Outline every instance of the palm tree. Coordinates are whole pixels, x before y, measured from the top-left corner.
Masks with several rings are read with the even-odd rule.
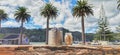
[[[55,18],[56,18],[57,14],[58,11],[56,7],[55,7],[50,3],[46,3],[45,7],[41,10],[40,14],[46,18],[47,18],[47,23],[46,36],[46,44],[48,44],[48,36],[49,32],[48,34],[49,28],[49,20]]]
[[[1,21],[3,20],[7,20],[7,13],[4,12],[4,10],[0,9],[0,29],[1,27]]]
[[[85,29],[84,24],[84,17],[90,15],[90,14],[93,15],[93,13],[92,6],[89,4],[88,4],[87,0],[79,0],[81,1],[77,1],[77,5],[73,8],[73,16],[77,17],[81,17],[81,21],[82,29],[82,41],[84,45],[85,43],[85,37],[86,39],[85,34],[85,32],[84,29],[85,31],[84,27]]]
[[[27,9],[28,8],[22,7],[18,7],[18,8],[15,13],[14,16],[15,16],[15,20],[19,22],[21,22],[21,26],[20,29],[21,27],[20,35],[21,33],[20,44],[22,44],[22,40],[23,28],[23,24],[25,21],[29,21],[29,20],[31,16],[28,14]]]

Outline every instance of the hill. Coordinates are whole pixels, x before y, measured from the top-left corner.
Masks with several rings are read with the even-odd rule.
[[[23,29],[25,34],[30,38],[30,41],[36,42],[41,41],[39,42],[44,42],[46,37],[45,38],[46,34],[46,29],[24,29],[26,28]],[[17,34],[21,33],[20,32],[20,28],[2,28],[1,27],[0,32],[2,35],[2,36],[12,33]],[[77,31],[72,32],[74,31],[70,31],[64,28],[58,28],[63,31],[63,39],[65,35],[65,33],[69,32],[72,33],[73,37],[73,40],[77,41],[81,41],[81,33]],[[91,41],[93,38],[94,34],[90,33],[86,33],[86,39],[87,41]],[[51,29],[51,28],[50,27],[50,29]],[[5,35],[3,35],[3,34],[4,34]]]

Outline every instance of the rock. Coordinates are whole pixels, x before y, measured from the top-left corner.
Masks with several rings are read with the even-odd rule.
[[[76,55],[80,55],[85,54],[83,52],[80,52],[76,53]]]
[[[45,48],[38,48],[36,49],[35,50],[35,51],[42,52],[50,52],[52,50]]]
[[[66,53],[57,53],[54,55],[69,55]]]
[[[56,50],[56,53],[66,53],[66,51],[62,50]]]
[[[30,51],[34,51],[33,46],[30,46],[28,50]]]
[[[76,53],[74,52],[67,52],[68,55],[76,55]]]

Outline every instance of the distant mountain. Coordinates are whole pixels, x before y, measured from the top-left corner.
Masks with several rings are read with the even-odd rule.
[[[27,35],[30,39],[30,41],[35,41],[33,42],[41,41],[41,42],[45,41],[46,36],[45,38],[46,34],[46,29],[24,29],[26,28],[23,29],[25,34],[27,34]],[[71,32],[69,33],[72,33],[73,37],[73,40],[76,41],[81,41],[81,33],[77,31],[69,31],[68,29],[62,28],[58,28],[63,31],[63,39],[65,35],[65,33]],[[0,31],[0,33],[7,35],[8,33],[12,33],[19,34],[20,32],[20,28],[1,28]],[[90,33],[86,33],[86,39],[87,41],[91,41],[93,38],[94,34]],[[51,29],[50,27],[49,31]]]
[[[78,41],[82,40],[81,35],[81,33],[77,31],[73,32],[71,32],[74,38],[72,39]]]
[[[0,33],[5,33],[3,34],[8,33],[20,33],[20,28],[9,28],[5,27],[7,28],[0,28]]]

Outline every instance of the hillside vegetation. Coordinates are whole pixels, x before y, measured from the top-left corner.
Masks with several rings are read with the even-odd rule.
[[[35,42],[39,42],[37,41],[41,42],[44,42],[45,41],[46,29],[24,29],[26,28],[23,29],[25,34],[30,38],[30,41]],[[1,34],[0,35],[1,38],[6,35],[11,33],[14,34],[12,33],[16,34],[19,34],[20,32],[20,28],[2,28],[0,31]],[[72,33],[74,41],[80,41],[81,39],[81,33],[76,31],[72,32],[74,31],[70,31],[64,28],[60,28],[61,31],[63,31],[63,39],[65,35],[65,33],[69,32]],[[86,36],[86,40],[88,41],[92,41],[94,34],[90,33],[87,33]]]

